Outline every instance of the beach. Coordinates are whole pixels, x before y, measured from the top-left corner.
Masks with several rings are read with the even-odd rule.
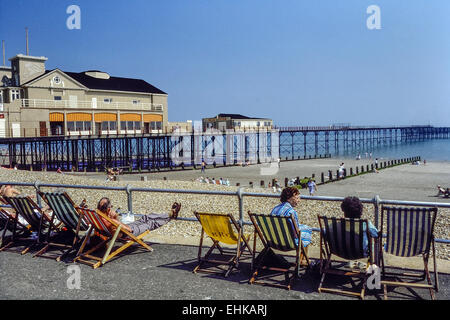
[[[168,172],[131,174],[119,175],[117,181],[106,181],[106,175],[99,173],[74,173],[34,172],[4,169],[0,169],[0,182],[42,182],[60,184],[108,186],[124,186],[128,184],[134,187],[148,188],[237,192],[236,182],[248,192],[274,194],[271,188],[260,188],[260,181],[264,179],[265,185],[274,178],[278,179],[283,187],[285,177],[292,178],[310,176],[315,173],[316,181],[320,183],[320,173],[332,170],[335,176],[339,163],[344,162],[347,172],[353,167],[370,164],[373,160],[365,159],[359,160],[329,158],[321,159],[290,161],[283,161],[277,171],[271,175],[261,175],[265,168],[269,168],[269,164],[227,167],[213,169],[208,167],[203,174],[200,169]],[[401,200],[450,203],[450,199],[438,198],[436,185],[448,186],[450,179],[450,162],[427,162],[427,164],[416,165],[406,164],[380,170],[379,173],[370,173],[320,185],[315,195],[342,197],[350,195],[370,199],[377,195],[384,200]],[[168,212],[174,200],[182,203],[182,208],[179,217],[194,218],[194,211],[225,213],[231,212],[237,218],[240,210],[237,196],[223,195],[179,194],[155,192],[149,193],[135,191],[133,195],[133,212],[143,214],[154,212]],[[152,232],[149,239],[156,242],[167,243],[197,244],[201,229],[198,223],[187,221],[174,221]],[[303,199],[298,207],[301,223],[318,228],[317,213],[332,216],[343,216],[337,201],[320,201]],[[101,197],[106,196],[110,197],[115,208],[120,207],[123,212],[127,210],[127,194],[123,191],[68,189],[65,189],[76,203],[80,203],[85,198],[89,207],[94,208]],[[279,202],[278,198],[266,198],[245,196],[244,201],[244,211],[267,213]],[[450,239],[450,218],[449,209],[440,208],[435,230],[435,238]],[[201,176],[229,179],[231,186],[215,185],[194,181]],[[436,244],[437,258],[450,260],[450,252],[448,244]],[[373,205],[365,204],[363,217],[373,221]],[[36,194],[33,187],[18,187],[24,194]],[[313,232],[312,247],[319,247],[319,233]],[[301,189],[301,195],[309,195],[306,189]],[[243,220],[250,221],[246,213]],[[148,181],[140,181],[144,175]],[[254,187],[249,187],[249,182],[253,182]],[[246,232],[252,232],[251,228],[247,227]],[[379,159],[386,162],[389,159]]]

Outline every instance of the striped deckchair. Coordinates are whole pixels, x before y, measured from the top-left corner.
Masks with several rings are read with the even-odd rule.
[[[381,229],[382,233],[385,226],[387,235],[385,246],[380,245],[379,247],[382,269],[382,280],[381,282],[384,287],[384,298],[387,299],[387,286],[400,286],[429,289],[431,298],[435,298],[434,291],[438,291],[438,274],[436,261],[434,233],[434,227],[437,215],[437,207],[413,208],[382,206]],[[387,273],[383,252],[396,256],[407,258],[422,255],[424,264],[424,269],[422,274],[412,273]],[[428,266],[431,247],[433,251],[434,275],[434,284],[432,283]],[[417,280],[425,280],[426,277],[427,283],[417,283]]]
[[[149,251],[154,251],[151,247],[141,240],[146,235],[150,232],[150,229],[137,236],[135,236],[129,232],[123,229],[121,225],[112,220],[106,215],[98,210],[92,210],[87,208],[75,207],[80,216],[86,218],[86,219],[92,227],[88,231],[74,260],[74,262],[80,262],[91,266],[95,269],[101,266],[126,249],[135,243],[138,244]],[[94,232],[101,240],[99,243],[91,248],[87,249],[86,245]],[[103,248],[107,242],[109,242],[105,252],[102,257],[96,256],[93,254]],[[116,241],[122,242],[124,243],[113,251]],[[108,227],[109,223],[115,231],[113,233]]]
[[[248,212],[250,219],[253,224],[255,230],[254,235],[254,241],[252,265],[252,269],[253,273],[249,281],[250,284],[262,284],[290,289],[294,281],[298,276],[301,261],[306,260],[306,264],[309,268],[309,259],[301,242],[300,232],[293,216],[278,216],[259,214]],[[273,250],[284,252],[295,251],[295,262],[290,262],[284,258],[289,256],[280,253],[276,254]],[[255,259],[256,248],[256,234],[261,240],[264,248]],[[285,277],[285,282],[283,283],[274,279],[274,276],[279,276],[281,272]],[[264,276],[259,273],[263,270],[267,270],[272,271],[269,275]],[[274,275],[273,271],[277,272]]]
[[[0,247],[0,252],[6,249],[13,244],[16,238],[24,236],[28,236],[30,232],[26,226],[22,224],[18,221],[17,215],[14,216],[5,210],[0,207],[0,228],[2,229],[2,233]],[[11,236],[8,242],[6,242],[6,231],[11,231]]]
[[[45,246],[34,255],[34,257],[41,257],[55,259],[59,261],[73,251],[77,245],[81,244],[82,238],[80,238],[80,231],[83,232],[89,229],[88,223],[85,219],[81,219],[80,216],[76,210],[76,205],[66,192],[61,192],[55,193],[38,191],[39,196],[45,201],[52,211],[52,221],[54,216],[63,223],[63,226],[67,229],[66,231],[71,233],[72,241],[68,243],[62,239],[59,241],[55,240],[51,241],[49,231],[43,242]],[[57,255],[44,255],[51,246],[65,251],[61,254]]]
[[[20,254],[25,254],[32,248],[41,244],[41,239],[44,231],[47,229],[50,231],[58,230],[57,228],[58,226],[53,225],[51,220],[31,198],[30,196],[22,196],[8,197],[4,196],[3,199],[15,210],[16,214],[20,215],[26,220],[29,225],[28,228],[30,232],[37,232],[37,236],[35,240],[23,239],[24,240],[33,242],[32,244],[24,249]]]
[[[247,248],[251,256],[252,251],[249,245],[248,240],[249,236],[244,236],[240,226],[231,214],[225,214],[198,212],[193,212],[202,226],[200,241],[198,251],[198,265],[194,268],[193,272],[219,273],[227,277],[233,270],[238,268],[241,257]],[[202,258],[202,253],[203,241],[205,233],[211,238],[213,244],[206,253]],[[236,245],[236,249],[226,249],[219,244]],[[215,257],[213,253],[216,248],[221,255]]]
[[[367,266],[372,265],[372,239],[369,232],[368,221],[364,219],[339,218],[322,216],[318,215],[318,219],[320,228],[320,265],[321,279],[318,290],[320,292],[324,291],[327,292],[357,296],[364,300],[366,283],[368,276],[365,270],[353,270],[349,271],[341,266],[332,266],[332,256],[334,255],[347,261],[361,259],[367,259]],[[332,274],[361,279],[362,289],[358,292],[325,287],[324,285],[326,274]],[[368,244],[368,254],[365,254],[363,244],[365,234]]]

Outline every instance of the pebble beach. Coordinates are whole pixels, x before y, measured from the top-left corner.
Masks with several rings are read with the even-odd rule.
[[[317,177],[320,172],[335,169],[342,159],[315,159],[309,160],[282,162],[281,167],[274,176],[261,176],[260,165],[254,165],[247,167],[232,167],[209,169],[204,174],[199,170],[189,170],[178,172],[167,172],[120,175],[118,181],[106,181],[106,174],[79,173],[34,172],[0,168],[0,183],[11,182],[36,182],[56,184],[102,186],[114,187],[130,185],[139,188],[237,192],[236,182],[239,181],[246,192],[273,194],[272,189],[259,187],[260,181],[264,178],[267,182],[276,176],[283,186],[283,177],[308,176],[314,171]],[[450,199],[436,197],[436,184],[446,186],[450,181],[450,162],[439,162],[416,166],[407,164],[382,170],[378,173],[371,173],[318,186],[317,196],[331,196],[344,197],[350,195],[371,199],[377,194],[383,199],[450,203]],[[155,212],[168,212],[174,200],[183,204],[178,217],[194,218],[193,211],[223,213],[232,213],[237,219],[239,214],[239,204],[237,196],[195,194],[181,194],[157,192],[144,192],[134,191],[133,196],[133,212],[143,214]],[[201,229],[199,223],[179,220],[171,222],[152,232],[149,241],[166,243],[197,244]],[[303,199],[297,208],[302,223],[318,228],[317,215],[342,216],[339,201],[320,201]],[[99,199],[104,196],[110,197],[115,209],[127,210],[127,195],[125,191],[95,190],[76,188],[65,188],[76,204],[85,199],[89,208],[95,208]],[[278,198],[258,197],[245,196],[244,201],[244,212],[269,213],[273,207],[279,203]],[[450,209],[440,208],[435,228],[435,238],[450,239]],[[207,175],[230,179],[231,186],[215,185],[198,182],[196,178]],[[450,260],[450,245],[437,243],[436,247],[438,259]],[[373,221],[373,205],[365,204],[363,217]],[[24,194],[35,195],[34,187],[16,186]],[[319,247],[319,234],[313,232],[312,246]],[[346,160],[347,169],[354,163],[359,165],[363,163]],[[242,182],[255,180],[254,187],[250,187]],[[301,190],[301,195],[308,195],[307,190]],[[56,190],[42,187],[43,191]],[[243,220],[250,221],[246,213]],[[252,232],[250,225],[245,232]],[[140,181],[144,175],[147,181]]]

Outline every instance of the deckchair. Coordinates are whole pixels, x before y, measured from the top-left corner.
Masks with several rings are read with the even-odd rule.
[[[250,219],[253,224],[255,230],[254,235],[254,241],[252,265],[252,269],[253,273],[249,281],[250,284],[259,284],[285,288],[290,290],[296,278],[298,278],[299,270],[302,261],[306,259],[306,266],[309,267],[309,259],[301,240],[301,234],[295,221],[293,216],[279,216],[259,214],[248,212]],[[256,234],[261,240],[264,248],[255,259],[256,247]],[[287,252],[295,250],[295,262],[290,262],[284,258],[288,258]],[[281,282],[274,279],[275,276],[284,275],[285,281]],[[264,270],[270,270],[269,274],[264,276],[260,273]],[[275,250],[284,253],[275,253]],[[273,271],[276,271],[275,275]]]
[[[22,196],[8,197],[4,196],[3,199],[16,211],[16,216],[20,215],[26,220],[29,225],[28,227],[30,232],[37,232],[37,236],[35,241],[31,240],[33,243],[22,251],[21,250],[21,254],[25,254],[32,248],[36,246],[41,244],[41,240],[44,230],[48,228],[49,232],[53,231],[58,231],[58,226],[53,225],[52,221],[48,217],[41,209],[31,198],[30,196]],[[30,241],[30,239],[22,239],[26,240]],[[13,245],[12,241],[9,245]]]
[[[220,274],[226,277],[235,269],[239,268],[239,261],[246,248],[251,256],[252,252],[248,242],[249,237],[245,237],[242,233],[242,229],[231,214],[225,214],[198,212],[193,212],[202,226],[200,241],[198,251],[198,264],[193,271],[195,273],[200,272]],[[213,242],[213,244],[203,257],[202,254],[203,240],[206,232]],[[226,249],[219,244],[236,245],[236,249]],[[213,253],[216,248],[220,252],[219,256]]]
[[[438,291],[438,274],[436,260],[434,232],[434,227],[437,215],[437,207],[419,208],[414,208],[382,206],[381,225],[381,234],[385,223],[387,234],[385,246],[380,245],[379,247],[382,269],[382,279],[381,283],[384,287],[384,298],[387,299],[387,286],[400,286],[427,289],[430,291],[431,298],[435,299],[434,291]],[[422,274],[412,273],[387,273],[383,253],[384,252],[396,256],[404,258],[412,257],[422,255],[424,264],[424,269]],[[434,278],[434,284],[432,283],[428,266],[431,247],[433,252]],[[425,280],[426,277],[427,284],[416,282]]]
[[[2,232],[0,247],[0,252],[7,248],[14,243],[14,241],[17,237],[28,236],[30,233],[28,228],[24,225],[18,221],[18,216],[16,215],[14,216],[2,208],[0,208],[0,227],[3,231]],[[6,238],[6,231],[10,231],[12,235],[8,243],[5,242]]]
[[[366,283],[368,276],[367,270],[346,270],[346,268],[341,266],[332,266],[332,256],[334,255],[347,261],[362,259],[367,259],[367,266],[372,265],[372,239],[369,234],[368,221],[365,219],[357,219],[328,217],[318,215],[320,230],[320,265],[321,279],[318,290],[320,293],[324,291],[327,292],[357,296],[364,300]],[[362,287],[360,292],[324,287],[325,278],[327,274],[331,274],[353,278],[359,278],[362,282]],[[368,252],[365,254],[363,243],[365,234],[368,244]],[[335,263],[342,265],[342,262],[333,261]]]
[[[86,219],[93,226],[88,231],[74,260],[91,266],[95,269],[103,265],[117,255],[129,247],[134,244],[138,244],[150,252],[154,250],[147,244],[141,240],[146,235],[150,232],[150,229],[137,236],[135,236],[122,228],[122,226],[118,224],[106,215],[98,210],[92,210],[87,208],[75,207],[81,217],[85,217]],[[88,249],[85,247],[91,237],[93,232],[102,240],[99,243]],[[109,242],[105,252],[102,257],[92,255],[105,247],[106,242]],[[113,251],[112,250],[117,242],[122,242],[124,243]],[[111,232],[107,225],[110,224],[115,231]],[[125,236],[120,236],[122,232]]]
[[[58,220],[62,222],[67,231],[72,233],[72,239],[71,243],[63,243],[60,241],[50,241],[50,232],[48,231],[45,239],[42,244],[46,245],[33,256],[35,257],[41,257],[55,259],[59,261],[68,254],[73,251],[77,245],[81,244],[82,238],[80,238],[80,232],[87,231],[89,227],[87,221],[81,218],[75,208],[75,204],[68,194],[65,192],[51,193],[53,192],[44,192],[38,191],[39,196],[45,201],[52,211],[52,222],[55,215]],[[50,247],[55,247],[65,251],[59,255],[44,255]]]

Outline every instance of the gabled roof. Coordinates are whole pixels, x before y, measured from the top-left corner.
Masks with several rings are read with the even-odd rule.
[[[112,76],[108,79],[102,79],[89,76],[82,72],[79,73],[62,71],[58,69],[54,69],[52,70],[46,70],[44,74],[40,75],[37,77],[28,81],[22,85],[29,84],[50,73],[57,70],[63,73],[77,82],[86,88],[91,89],[113,91],[141,92],[143,93],[166,94],[165,92],[157,88],[143,80],[139,79],[126,78],[116,77],[112,77]]]
[[[165,92],[157,88],[143,80],[139,79],[126,78],[116,77],[111,76],[109,79],[101,79],[92,77],[87,75],[83,72],[79,73],[71,72],[63,72],[72,78],[85,86],[90,89],[104,90],[119,91],[123,91],[140,92],[147,93],[166,94]]]

